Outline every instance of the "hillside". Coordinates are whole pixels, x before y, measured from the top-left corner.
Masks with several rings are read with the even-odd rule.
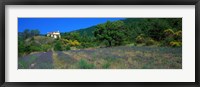
[[[164,37],[156,32],[162,32],[167,29],[172,29],[173,31],[177,31],[182,30],[182,22],[180,18],[172,18],[174,19],[166,18],[128,18],[126,19],[120,20],[124,22],[126,28],[128,28],[127,32],[129,32],[129,37],[133,39],[137,37],[138,35],[147,33],[149,32],[148,36],[155,37],[157,35],[162,36],[160,37]],[[80,34],[80,36],[86,35],[92,37],[94,37],[94,32],[97,26],[90,26],[92,27],[76,30],[77,31],[68,32],[71,33],[76,32]]]
[[[93,31],[94,32],[96,28],[96,26],[92,26],[90,27],[81,29],[73,31],[72,31],[69,33],[76,32],[81,34],[79,35],[86,35],[94,37]],[[120,20],[122,21],[127,25],[132,24],[136,22],[138,22],[142,19],[140,18],[133,18],[135,19],[131,18],[132,19],[127,18],[127,19]]]
[[[93,27],[89,27],[87,28],[81,29],[74,31],[71,32],[76,32],[80,34],[81,35],[85,35],[89,36],[94,37],[93,33],[95,30],[96,26],[91,26]]]

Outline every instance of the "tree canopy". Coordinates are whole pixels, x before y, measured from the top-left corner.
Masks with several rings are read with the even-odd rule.
[[[113,22],[108,21],[104,24],[101,24],[97,25],[96,30],[94,32],[94,36],[100,41],[105,41],[107,42],[107,46],[115,46],[122,45],[124,43],[125,37],[125,30],[126,32],[125,28],[126,29],[124,25],[123,21],[119,21]]]

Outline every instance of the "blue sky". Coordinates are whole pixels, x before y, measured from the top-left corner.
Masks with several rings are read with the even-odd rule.
[[[123,19],[125,18],[18,18],[18,32],[22,32],[26,29],[28,29],[33,30],[31,29],[36,29],[40,30],[41,35],[42,34],[46,34],[48,32],[58,31],[63,32],[68,32],[80,29],[85,28],[96,25],[102,23],[104,23],[109,20],[110,21],[114,21]]]

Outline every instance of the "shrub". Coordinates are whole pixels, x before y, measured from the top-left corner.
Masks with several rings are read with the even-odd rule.
[[[162,42],[161,40],[161,45],[164,46],[170,46],[170,42],[174,41],[175,39],[172,37],[166,37]]]
[[[79,68],[84,69],[90,69],[94,68],[94,64],[90,64],[84,59],[82,59],[78,62]]]
[[[179,47],[183,44],[181,42],[177,41],[172,41],[171,43],[170,41],[170,46],[175,47]]]
[[[62,51],[63,49],[62,50],[62,45],[60,41],[58,40],[57,40],[54,47],[54,50],[58,51]]]
[[[74,40],[72,44],[74,46],[79,46],[81,44],[76,40]]]
[[[18,67],[21,69],[25,69],[29,68],[29,67],[28,63],[22,60],[19,60],[18,63],[19,63]]]
[[[66,52],[68,50],[71,50],[70,46],[68,44],[65,48]]]
[[[146,40],[146,45],[148,46],[156,44],[154,43],[156,42],[152,39],[150,38]]]
[[[81,45],[77,40],[71,41],[73,40],[67,40],[65,41],[69,44],[67,45],[74,46],[80,46]]]
[[[142,34],[136,37],[136,42],[139,43],[144,43],[145,41],[144,36]]]
[[[171,29],[167,29],[163,31],[165,32],[164,33],[166,37],[173,37],[174,35],[174,31]]]
[[[40,47],[42,47],[43,51],[49,51],[51,48],[51,46],[47,44],[44,44]]]
[[[30,52],[41,51],[42,51],[42,48],[37,46],[30,46]]]
[[[102,67],[104,69],[108,69],[109,68],[111,64],[107,62],[108,63],[103,64]]]
[[[178,41],[182,41],[182,31],[180,31],[182,30],[178,31],[175,33],[175,37]]]
[[[81,43],[82,44],[78,47],[80,48],[84,48],[95,47],[97,45],[95,43],[89,42],[85,42]]]

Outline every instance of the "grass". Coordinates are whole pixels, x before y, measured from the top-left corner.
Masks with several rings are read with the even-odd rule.
[[[87,60],[83,59],[82,58],[79,62],[78,60],[78,68],[83,69],[90,69],[95,68],[94,64],[88,63]]]
[[[22,69],[24,69],[29,68],[29,64],[27,62],[23,61],[19,61],[18,64],[19,62],[19,66],[18,67]]]
[[[109,68],[111,64],[108,62],[107,62],[103,64],[102,67],[104,69],[108,69]]]

